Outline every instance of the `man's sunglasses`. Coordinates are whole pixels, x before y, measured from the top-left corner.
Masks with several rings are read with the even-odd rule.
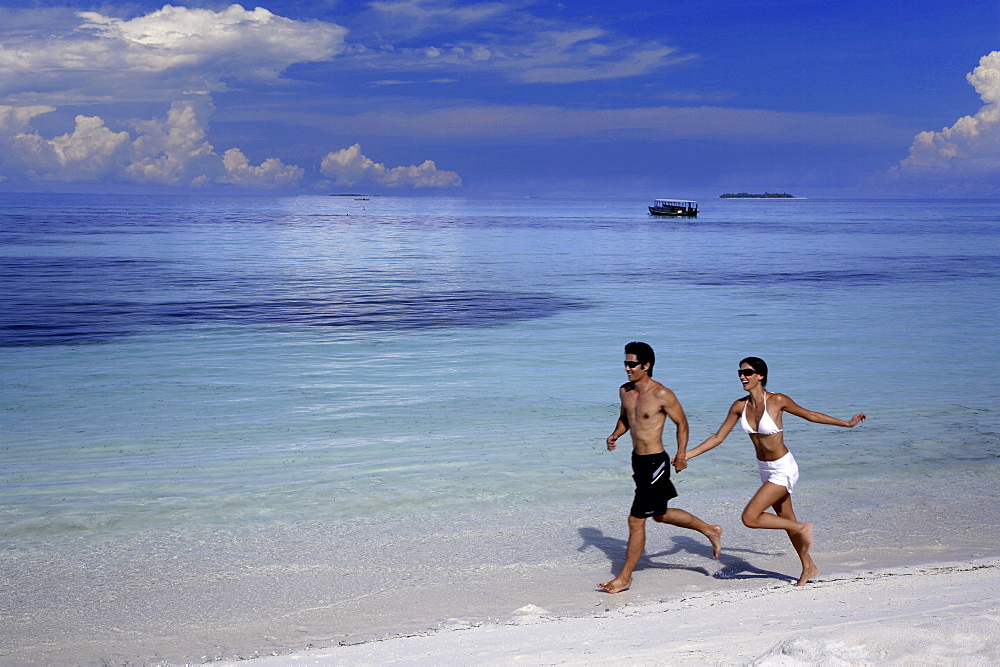
[[[626,360],[624,363],[625,367],[630,368],[628,369],[633,369],[641,365],[641,362],[637,361]]]
[[[755,374],[759,374],[756,370],[752,369],[738,369],[738,376],[743,377],[748,377]]]

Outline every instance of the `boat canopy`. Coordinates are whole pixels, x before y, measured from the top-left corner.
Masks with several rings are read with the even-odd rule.
[[[654,199],[654,207],[668,207],[689,208],[693,208],[697,207],[697,201],[673,199]]]

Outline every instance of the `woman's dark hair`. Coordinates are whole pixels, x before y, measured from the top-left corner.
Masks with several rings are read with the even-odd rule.
[[[641,365],[649,364],[649,369],[648,374],[651,378],[653,367],[655,364],[655,355],[651,346],[643,342],[634,341],[625,345],[624,351],[626,355],[630,354],[634,354]]]
[[[757,373],[762,376],[761,385],[766,386],[768,374],[768,368],[766,363],[761,359],[757,357],[747,357],[740,361],[740,365],[747,364]]]

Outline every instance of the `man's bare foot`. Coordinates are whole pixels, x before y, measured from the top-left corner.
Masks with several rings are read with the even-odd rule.
[[[815,564],[812,563],[804,568],[798,582],[793,585],[796,586],[802,586],[808,583],[809,579],[815,578],[819,574],[819,570]]]
[[[710,525],[709,530],[706,534],[713,547],[713,558],[718,559],[721,552],[721,543],[722,527],[719,525]]]
[[[609,593],[615,593],[624,591],[631,587],[631,578],[622,580],[618,578],[608,582],[596,585],[601,589]]]

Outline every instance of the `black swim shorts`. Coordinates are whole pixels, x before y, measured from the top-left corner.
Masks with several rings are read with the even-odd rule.
[[[633,478],[636,485],[634,501],[630,511],[631,516],[639,518],[647,518],[662,515],[666,513],[668,501],[678,495],[674,486],[670,480],[670,460],[665,452],[646,455],[640,455],[633,452],[632,457]]]

